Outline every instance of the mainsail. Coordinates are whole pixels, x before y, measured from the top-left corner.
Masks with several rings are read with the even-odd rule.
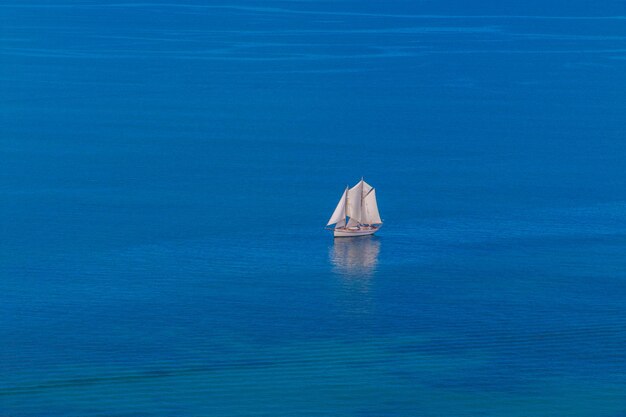
[[[347,205],[346,215],[355,220],[359,223],[361,221],[362,209],[363,183],[362,179],[358,184],[348,190]]]
[[[375,189],[372,188],[370,192],[364,197],[363,202],[363,210],[362,223],[367,224],[381,224],[382,222],[378,209],[377,205]]]
[[[327,225],[336,224],[336,228],[340,228],[346,226],[346,216],[350,218],[347,223],[347,227],[363,224],[367,225],[382,224],[377,205],[375,189],[362,179],[353,187],[345,190],[336,208]]]
[[[373,188],[372,186],[367,183],[362,179],[361,178],[362,188],[362,196],[365,197]]]

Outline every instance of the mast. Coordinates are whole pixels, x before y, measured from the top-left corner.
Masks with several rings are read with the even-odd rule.
[[[344,207],[347,208],[348,202],[348,198],[349,184],[346,184],[346,188],[344,192],[345,199],[344,202]],[[344,211],[343,225],[344,227],[347,223],[347,214],[345,208]]]

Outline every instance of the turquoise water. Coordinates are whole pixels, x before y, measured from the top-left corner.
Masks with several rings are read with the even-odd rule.
[[[626,14],[622,3],[526,3],[522,5],[340,1],[133,3],[31,1],[0,4],[0,416],[104,416],[623,416],[626,412],[626,150],[624,124],[626,109]],[[346,184],[363,177],[376,188],[384,226],[377,237],[335,241],[323,228]]]

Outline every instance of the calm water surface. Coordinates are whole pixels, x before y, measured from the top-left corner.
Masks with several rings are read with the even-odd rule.
[[[519,5],[410,2],[294,1],[163,2],[31,1],[0,3],[0,416],[164,416],[623,416],[626,412],[626,14],[623,1],[598,4],[529,2]],[[346,184],[362,177],[376,187],[385,226],[377,237],[335,241],[323,228]]]

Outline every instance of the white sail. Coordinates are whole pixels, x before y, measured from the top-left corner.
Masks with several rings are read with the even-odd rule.
[[[348,190],[346,189],[342,195],[342,196],[327,225],[331,225],[336,223],[339,228],[345,225],[346,209],[346,197]]]
[[[377,205],[375,189],[371,189],[371,190],[365,197],[363,201],[363,205],[361,223],[366,224],[381,224],[382,222],[378,209]]]
[[[358,184],[348,190],[347,201],[346,214],[352,219],[356,220],[357,222],[361,222],[362,210],[362,199],[363,181],[360,181]]]
[[[361,180],[362,186],[362,194],[363,198],[374,188],[363,180]]]

